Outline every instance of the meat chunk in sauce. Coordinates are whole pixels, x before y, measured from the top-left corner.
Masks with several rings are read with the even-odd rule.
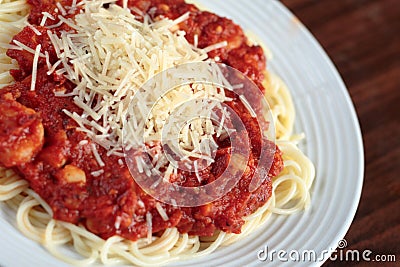
[[[34,110],[26,107],[14,100],[11,94],[6,94],[0,97],[0,163],[6,167],[10,167],[23,164],[29,162],[41,150],[44,140],[44,129],[40,118]]]

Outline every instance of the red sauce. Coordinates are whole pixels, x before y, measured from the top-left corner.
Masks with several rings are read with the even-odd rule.
[[[170,227],[177,227],[181,233],[203,236],[212,235],[216,229],[228,232],[240,233],[244,216],[251,214],[268,200],[271,194],[271,178],[279,174],[283,167],[281,153],[277,147],[268,176],[254,193],[248,191],[249,184],[253,176],[261,143],[256,119],[252,118],[241,102],[236,99],[229,104],[241,117],[250,136],[252,150],[246,171],[240,180],[230,192],[218,200],[203,206],[190,208],[180,208],[160,203],[169,216],[168,222],[162,219],[155,207],[156,200],[142,191],[136,184],[125,164],[118,164],[119,157],[106,155],[106,150],[95,144],[105,164],[104,173],[95,177],[91,172],[101,169],[90,148],[93,143],[84,133],[77,131],[77,124],[62,112],[63,108],[81,114],[80,110],[69,97],[55,97],[54,92],[60,90],[71,90],[74,86],[63,77],[55,75],[48,76],[44,59],[40,59],[35,91],[29,91],[30,87],[33,57],[31,53],[9,49],[7,54],[18,61],[20,68],[11,72],[17,82],[0,91],[0,153],[6,150],[5,156],[0,156],[0,164],[13,168],[30,183],[31,187],[51,206],[55,219],[83,225],[90,231],[104,238],[117,234],[128,239],[134,240],[147,236],[146,213],[152,212],[152,233],[158,233]],[[138,8],[156,18],[161,16],[175,18],[191,10],[190,18],[179,26],[187,32],[186,37],[191,44],[196,33],[199,38],[199,47],[205,47],[226,40],[229,46],[210,53],[210,57],[219,57],[221,61],[243,72],[263,90],[261,83],[265,66],[265,59],[262,48],[248,44],[241,28],[229,20],[208,12],[199,11],[194,5],[187,4],[182,0],[130,0],[129,6]],[[36,26],[43,35],[37,36],[28,26],[13,38],[34,49],[39,42],[48,53],[53,64],[57,59],[44,27]],[[202,172],[203,184],[207,184],[218,178],[225,168],[229,160],[230,142],[220,143],[214,163]],[[38,25],[42,17],[41,12],[46,11],[54,15],[55,1],[28,0],[32,8],[29,18],[31,24]],[[86,182],[67,182],[63,176],[64,166],[74,166],[85,172]],[[180,172],[174,179],[175,183],[185,186],[200,186],[197,177],[191,173]],[[26,157],[18,157],[18,153],[11,153],[9,147],[16,144],[30,151]],[[44,128],[44,136],[40,137],[40,127]],[[15,112],[5,116],[7,109]],[[70,5],[69,1],[63,1],[64,5]],[[19,123],[9,123],[14,119]],[[268,141],[269,146],[276,146]],[[31,141],[24,144],[23,140]]]

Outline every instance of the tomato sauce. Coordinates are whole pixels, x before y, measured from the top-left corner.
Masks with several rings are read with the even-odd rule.
[[[132,241],[147,236],[146,213],[150,212],[152,216],[152,231],[155,235],[170,227],[177,227],[180,232],[203,236],[210,236],[217,230],[233,233],[240,233],[245,217],[255,211],[265,203],[271,195],[272,184],[271,178],[279,174],[283,167],[281,153],[276,146],[273,163],[266,178],[256,191],[250,193],[248,188],[257,165],[261,142],[257,122],[237,99],[230,104],[245,122],[246,130],[252,134],[250,140],[252,149],[245,173],[231,191],[218,200],[200,207],[186,208],[177,207],[160,203],[168,215],[168,220],[164,221],[155,207],[157,201],[142,190],[135,182],[125,164],[118,164],[123,158],[107,155],[107,151],[93,142],[86,134],[77,130],[77,123],[63,113],[64,109],[81,114],[81,110],[73,102],[72,97],[55,97],[54,91],[71,91],[74,85],[61,76],[55,74],[47,75],[47,68],[44,59],[40,58],[35,91],[30,91],[33,55],[25,51],[9,50],[7,54],[19,62],[19,69],[10,71],[17,83],[0,90],[0,151],[6,156],[0,156],[0,165],[11,167],[30,183],[31,187],[51,206],[55,219],[82,225],[104,239],[117,234]],[[260,89],[264,90],[261,84],[266,63],[263,51],[260,47],[249,44],[241,28],[230,20],[202,10],[181,0],[132,0],[127,4],[149,14],[155,19],[165,17],[174,19],[187,12],[191,12],[188,20],[180,24],[180,28],[187,32],[186,38],[192,43],[196,34],[201,48],[223,41],[229,42],[226,47],[210,52],[209,56],[240,70],[256,83]],[[42,44],[42,51],[48,51],[51,63],[57,62],[57,58],[44,27],[36,26],[43,35],[37,36],[28,26],[13,38],[35,49],[37,44]],[[217,179],[229,163],[230,142],[221,142],[213,164],[201,172],[202,183],[207,184]],[[33,25],[39,25],[43,10],[53,15],[56,1],[48,0],[28,0],[31,7],[29,22]],[[180,172],[173,182],[183,186],[200,186],[197,177],[192,173]],[[94,144],[106,166],[101,167],[91,151]],[[66,168],[76,170],[74,175],[66,177]],[[11,151],[10,146],[18,147],[18,152]],[[105,172],[94,175],[99,168]],[[28,152],[21,157],[21,149]],[[270,146],[275,149],[274,143],[266,142]],[[79,180],[83,172],[85,179]],[[67,179],[78,179],[75,183]],[[71,2],[62,1],[66,6]],[[14,123],[7,122],[14,119]]]

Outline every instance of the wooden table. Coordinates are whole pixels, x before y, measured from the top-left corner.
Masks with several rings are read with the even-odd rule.
[[[365,155],[365,173],[364,184],[360,204],[354,220],[345,238],[348,244],[347,249],[362,251],[368,249],[372,251],[374,255],[395,255],[397,263],[381,262],[378,266],[400,266],[400,0],[281,0],[298,17],[320,42],[337,67],[348,88],[358,114],[363,136]],[[323,266],[352,265],[356,262],[342,261],[327,261]],[[376,261],[372,264],[361,260],[360,266],[373,266],[378,265]]]

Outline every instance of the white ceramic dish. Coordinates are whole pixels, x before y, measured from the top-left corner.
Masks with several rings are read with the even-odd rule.
[[[289,216],[274,216],[269,223],[240,242],[218,250],[211,255],[190,261],[171,264],[171,266],[259,266],[294,265],[293,261],[282,262],[275,256],[274,260],[260,261],[257,256],[258,252],[268,246],[269,251],[276,250],[283,250],[287,252],[313,250],[319,258],[315,261],[304,261],[296,262],[296,266],[320,265],[329,257],[330,253],[321,254],[324,250],[335,249],[339,240],[343,238],[351,223],[357,208],[362,188],[364,165],[362,139],[356,113],[345,86],[333,64],[318,43],[307,30],[280,2],[273,0],[254,0],[250,1],[236,0],[215,1],[211,0],[196,0],[204,7],[220,15],[227,16],[247,30],[256,35],[273,52],[273,59],[268,62],[268,68],[280,76],[286,82],[292,93],[297,113],[295,128],[297,132],[305,132],[306,139],[301,146],[303,150],[315,164],[317,175],[311,192],[312,204],[308,211]],[[0,267],[23,266],[69,266],[52,256],[38,244],[23,236],[15,227],[15,214],[0,203],[0,227],[1,231],[0,246]]]

